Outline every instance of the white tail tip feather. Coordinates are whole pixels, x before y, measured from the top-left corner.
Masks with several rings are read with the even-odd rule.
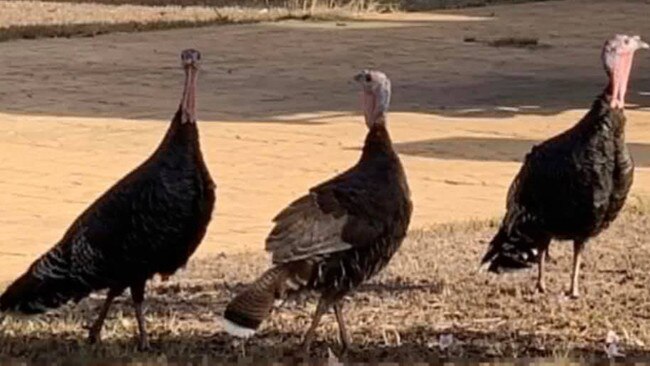
[[[491,263],[488,260],[488,262],[480,264],[478,268],[477,269],[477,273],[487,273],[488,271],[488,269]]]
[[[232,322],[226,318],[222,318],[223,322],[223,326],[226,332],[233,336],[241,338],[249,338],[255,334],[256,330],[254,329],[243,327]]]

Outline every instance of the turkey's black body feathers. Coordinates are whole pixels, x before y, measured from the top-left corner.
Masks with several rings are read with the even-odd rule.
[[[526,157],[523,166],[514,180],[508,193],[507,210],[501,228],[492,241],[483,262],[491,262],[490,271],[498,271],[528,267],[537,261],[538,247],[552,239],[571,240],[581,243],[603,231],[617,216],[623,206],[633,181],[633,163],[624,139],[625,117],[622,110],[610,108],[608,97],[602,95],[593,104],[589,112],[573,128],[534,147]]]
[[[314,210],[319,217],[334,217],[334,222],[325,224],[323,219],[320,225],[313,225],[308,231],[311,236],[299,241],[278,240],[283,234],[285,222],[293,222],[291,209],[282,212],[275,218],[276,225],[267,240],[267,250],[272,251],[275,265],[300,261],[306,255],[312,269],[309,275],[299,279],[307,283],[308,288],[331,294],[344,294],[377,272],[386,265],[398,248],[406,234],[412,210],[409,191],[405,175],[397,154],[393,150],[387,131],[383,126],[376,126],[369,132],[360,161],[353,168],[334,178],[311,189],[310,194],[297,201],[307,200],[311,202],[297,213],[308,217]],[[333,240],[325,246],[313,238],[324,232],[327,238],[330,231],[335,234]],[[293,256],[280,256],[287,250],[293,250],[301,254]]]
[[[169,275],[186,264],[205,234],[215,203],[215,186],[206,167],[200,149],[196,123],[181,123],[181,112],[179,108],[164,139],[152,156],[103,194],[74,221],[59,243],[35,262],[26,273],[13,283],[0,298],[0,310],[28,313],[36,313],[62,305],[70,300],[78,301],[93,291],[107,288],[122,289],[143,283],[157,273]]]

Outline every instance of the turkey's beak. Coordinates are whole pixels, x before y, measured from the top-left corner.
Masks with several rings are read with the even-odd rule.
[[[353,79],[356,82],[363,83],[366,79],[367,75],[369,74],[368,70],[363,70],[354,76]]]
[[[188,60],[184,60],[183,63],[183,67],[186,69],[191,69],[195,70],[199,69],[199,62],[195,60],[190,59]]]
[[[637,49],[649,49],[650,47],[650,45],[642,40],[641,40],[640,36],[636,35],[632,37],[635,41],[637,45]]]

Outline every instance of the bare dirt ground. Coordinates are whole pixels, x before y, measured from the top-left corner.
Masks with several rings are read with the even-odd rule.
[[[606,328],[629,332],[632,354],[643,352],[649,339],[642,327],[646,311],[645,250],[647,218],[627,215],[594,248],[586,265],[586,279],[593,281],[584,300],[570,302],[531,294],[528,279],[491,280],[487,277],[469,277],[490,230],[480,229],[445,233],[425,231],[435,224],[488,219],[502,215],[506,190],[526,151],[535,143],[576,123],[606,82],[598,54],[604,39],[617,31],[650,35],[647,1],[559,1],[431,13],[387,14],[356,22],[291,22],[110,35],[93,38],[1,42],[0,47],[0,228],[0,283],[10,280],[61,237],[67,226],[90,202],[155,149],[180,98],[182,74],[177,62],[179,50],[193,46],[203,52],[205,62],[200,81],[199,108],[202,147],[218,188],[217,212],[190,272],[177,278],[178,285],[163,284],[153,289],[152,317],[160,351],[175,343],[184,345],[171,353],[193,352],[204,346],[218,353],[228,341],[206,322],[213,321],[231,294],[223,285],[244,282],[266,265],[262,249],[272,215],[309,187],[349,167],[357,159],[365,131],[350,78],[359,68],[376,67],[386,71],[394,82],[390,130],[407,170],[415,204],[411,240],[405,248],[421,248],[419,252],[406,251],[378,282],[389,286],[408,267],[416,272],[404,283],[437,283],[441,277],[456,297],[439,306],[439,290],[361,293],[350,315],[361,326],[358,355],[407,354],[422,340],[434,341],[440,332],[459,326],[456,336],[468,344],[453,352],[486,353],[493,335],[500,338],[497,355],[548,355],[551,349],[597,352]],[[631,203],[650,195],[650,55],[638,54],[629,95],[627,137],[638,167]],[[20,355],[40,350],[88,352],[76,343],[81,334],[77,323],[88,315],[75,309],[28,323],[11,323],[3,334],[6,354]],[[308,317],[302,310],[275,318],[251,352],[262,355],[280,340],[287,340],[286,350],[294,345]],[[106,348],[90,351],[90,356],[130,350],[130,324],[116,323]],[[399,327],[405,347],[381,347],[379,318]],[[551,286],[558,294],[567,277],[568,254],[557,250],[558,263]],[[537,38],[537,44],[511,48],[505,39],[516,37]],[[180,302],[202,316],[174,310]],[[54,334],[44,323],[59,318]],[[191,291],[193,281],[201,282],[200,291]],[[399,263],[421,255],[411,266]]]

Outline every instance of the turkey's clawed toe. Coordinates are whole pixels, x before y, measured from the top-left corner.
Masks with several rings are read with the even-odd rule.
[[[91,328],[87,339],[87,343],[93,345],[101,342],[101,336],[100,332],[96,330]]]
[[[575,290],[570,290],[566,292],[566,296],[571,299],[574,300],[579,299],[580,297],[579,292]]]
[[[148,338],[146,335],[141,335],[138,340],[138,347],[139,351],[149,351],[151,348]]]

